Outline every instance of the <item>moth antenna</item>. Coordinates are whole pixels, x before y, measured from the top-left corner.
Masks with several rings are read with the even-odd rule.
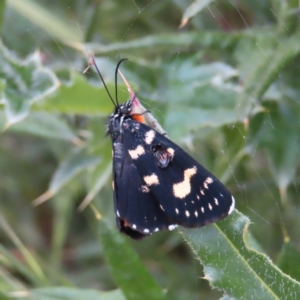
[[[117,107],[118,101],[116,105],[116,103],[113,99],[106,85],[101,73],[96,64],[94,55],[91,55],[90,60],[90,65],[94,65],[99,76],[106,90],[106,91],[114,106]]]
[[[122,62],[128,60],[126,57],[125,59],[121,59],[118,63],[115,71],[115,96],[117,105],[119,106],[118,99],[118,92],[117,85],[118,71],[120,66]]]

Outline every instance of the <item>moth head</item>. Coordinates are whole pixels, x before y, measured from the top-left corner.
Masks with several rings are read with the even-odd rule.
[[[107,133],[111,135],[112,139],[114,140],[120,135],[122,128],[122,123],[127,119],[131,118],[131,114],[132,100],[130,100],[126,102],[117,106],[112,114],[108,117],[107,126]]]
[[[121,117],[122,115],[126,117],[126,116],[130,116],[131,115],[132,105],[132,100],[130,100],[120,105],[116,108],[116,113],[120,115]]]

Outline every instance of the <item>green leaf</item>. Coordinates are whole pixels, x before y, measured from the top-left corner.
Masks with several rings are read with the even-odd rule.
[[[66,157],[66,159],[61,162],[58,168],[54,174],[51,180],[48,191],[33,201],[34,205],[38,205],[42,203],[50,198],[54,195],[67,183],[71,180],[78,174],[82,171],[90,167],[94,167],[101,161],[100,157],[95,156],[88,153],[88,150],[84,148],[82,149],[76,149],[73,153]]]
[[[298,15],[297,17],[299,6],[299,1],[297,0],[288,0],[286,1],[279,1],[278,8],[279,6],[279,12],[277,13],[278,23],[278,30],[280,34],[282,34],[287,35],[292,33],[297,29],[298,21]]]
[[[167,77],[170,83],[174,88],[166,92],[166,99],[168,99],[168,110],[166,114],[165,126],[169,135],[173,138],[177,139],[189,133],[205,126],[218,127],[228,124],[234,123],[241,120],[240,116],[236,108],[236,100],[241,90],[237,84],[232,81],[238,74],[238,71],[228,65],[221,62],[217,62],[206,65],[194,65],[191,60],[187,62],[176,63],[176,75],[170,71],[174,64],[171,65]]]
[[[78,208],[80,210],[84,210],[89,203],[95,198],[111,177],[112,167],[111,163],[112,159],[111,141],[108,137],[104,137],[106,133],[104,124],[103,119],[98,118],[94,118],[90,121],[88,129],[92,134],[93,138],[88,145],[94,154],[101,156],[102,160],[99,164],[89,171],[86,177],[86,184],[88,193]]]
[[[38,275],[30,268],[29,264],[23,263],[12,254],[11,249],[6,249],[1,243],[0,245],[0,261],[2,268],[6,267],[8,269],[18,273],[19,274],[29,282],[36,285],[42,285],[45,283],[40,281],[40,279]],[[23,286],[22,282],[16,281],[14,277],[11,274],[11,277],[6,274],[6,272],[3,274],[0,273],[1,277],[3,277],[0,282],[4,283],[6,281],[7,283],[10,282],[10,291],[12,288],[17,289],[25,289],[25,283]]]
[[[89,204],[105,185],[108,180],[111,176],[112,170],[112,165],[110,161],[111,160],[104,160],[106,161],[100,164],[91,172],[93,174],[89,174],[89,181],[93,181],[88,185],[90,186],[88,194],[86,196],[78,208],[80,210],[81,210],[85,209],[88,204]]]
[[[104,114],[106,115],[112,112],[113,105],[104,87],[99,82],[98,86],[90,84],[84,75],[74,71],[70,71],[70,81],[66,83],[62,83],[55,94],[50,95],[46,101],[40,102],[35,105],[33,109],[40,110],[45,110],[49,112],[53,112],[81,114]],[[118,83],[118,98],[120,103],[128,99],[128,93],[124,84]],[[106,83],[109,90],[114,92],[114,84]]]
[[[96,55],[101,55],[109,53],[121,52],[129,56],[133,52],[144,56],[146,52],[154,53],[158,52],[160,53],[167,50],[177,51],[186,50],[189,46],[213,48],[223,49],[233,47],[238,42],[240,38],[245,37],[239,33],[233,33],[229,34],[222,32],[215,32],[203,32],[173,33],[154,35],[145,37],[127,42],[115,43],[108,45],[97,44],[90,43],[86,45],[76,45],[75,47],[84,53],[86,51],[86,47]],[[131,56],[131,60],[136,57]]]
[[[294,179],[297,168],[297,164],[295,162],[299,156],[300,143],[298,138],[300,122],[298,117],[300,113],[299,106],[293,102],[286,100],[279,103],[274,102],[270,103],[265,103],[268,112],[267,114],[259,115],[252,120],[249,133],[250,148],[253,149],[257,147],[257,145],[264,149],[274,178],[281,191],[284,191],[287,187]]]
[[[124,236],[117,232],[116,227],[110,228],[105,221],[100,220],[99,225],[99,236],[103,249],[105,253],[105,257],[110,267],[113,276],[118,286],[123,292],[127,300],[131,300],[150,299],[152,300],[166,299],[162,289],[153,279],[146,269],[144,265],[133,250],[126,241]]]
[[[4,0],[0,1],[0,36],[2,36],[2,26],[4,18],[5,10],[6,6],[6,2],[7,1]]]
[[[77,145],[82,143],[72,130],[63,119],[58,116],[54,114],[50,114],[45,112],[32,112],[27,118],[23,120],[18,123],[12,125],[7,131],[9,132],[11,131],[19,133],[24,133],[31,134],[39,136],[46,138],[53,138],[57,139],[70,141]],[[5,117],[4,112],[0,111],[0,128],[3,128],[5,125]]]
[[[1,95],[0,104],[4,104],[7,121],[7,127],[12,124],[20,121],[29,115],[30,106],[32,103],[41,99],[55,90],[58,86],[58,81],[54,73],[47,69],[42,67],[39,53],[37,52],[31,55],[24,60],[20,60],[15,57],[12,52],[5,48],[0,41],[0,76],[2,84],[5,83],[5,87],[4,91]]]
[[[224,144],[226,145],[226,149],[222,151],[225,155],[221,155],[217,163],[218,169],[222,169],[220,180],[224,185],[235,173],[235,168],[238,166],[242,159],[246,154],[244,147],[246,131],[244,125],[236,123],[235,126],[223,126],[222,130],[224,138]]]
[[[63,189],[60,193],[57,194],[51,204],[53,208],[54,214],[52,232],[52,236],[51,243],[52,247],[51,260],[51,268],[60,271],[63,258],[65,242],[68,235],[71,224],[71,220],[73,216],[74,199],[78,195],[78,191],[77,184],[68,188]],[[55,284],[62,284],[62,281],[57,281],[57,274],[54,273],[55,279]]]
[[[277,259],[277,266],[284,272],[289,275],[296,280],[300,281],[300,270],[298,262],[300,261],[300,252],[298,248],[295,244],[295,243],[289,240],[284,243],[282,248]]]
[[[0,298],[3,300],[11,300],[11,297],[6,296],[6,295],[1,292],[0,293]]]
[[[81,171],[87,168],[96,166],[100,161],[100,157],[94,156],[87,153],[87,149],[77,149],[63,161],[62,161],[60,165],[54,174],[50,184],[49,190],[56,192],[65,184],[69,181]]]
[[[220,107],[216,110],[206,110],[199,108],[193,108],[179,105],[177,106],[174,105],[168,112],[166,119],[165,127],[168,129],[167,131],[170,136],[175,140],[185,136],[190,132],[194,131],[202,127],[208,126],[215,127],[219,127],[228,124],[233,123],[238,121],[238,116],[234,110],[225,109]],[[186,124],[183,128],[182,124]]]
[[[16,280],[11,267],[9,271],[8,272],[5,266],[9,261],[8,257],[2,257],[2,252],[0,255],[0,300],[5,299],[7,298],[2,298],[4,295],[4,293],[8,293],[13,290],[23,290],[25,289],[25,285],[24,285],[19,281]],[[5,261],[6,262],[2,263],[4,259]]]
[[[34,300],[125,300],[125,298],[120,290],[109,291],[107,292],[102,292],[90,289],[80,289],[61,287],[53,287],[49,288],[43,288],[30,290],[28,297],[25,297],[25,299]]]
[[[182,20],[180,26],[181,27],[185,26],[188,23],[189,19],[190,19],[196,15],[213,2],[215,1],[213,0],[195,0],[193,3],[188,6],[183,15]]]
[[[283,38],[279,36],[276,39],[274,36],[270,37],[266,35],[262,35],[256,40],[250,42],[249,40],[244,40],[241,47],[238,49],[237,54],[241,64],[240,68],[245,74],[244,82],[245,82],[244,92],[241,93],[237,101],[238,112],[242,118],[246,118],[249,114],[258,100],[260,99],[270,86],[277,78],[279,73],[300,53],[300,45],[298,41],[300,38],[300,33],[298,33],[292,38]]]
[[[18,13],[45,30],[49,34],[54,38],[58,39],[66,43],[69,41],[75,42],[80,42],[82,39],[80,32],[74,24],[66,18],[60,17],[57,13],[55,14],[48,9],[43,5],[35,1],[29,0],[24,0],[20,1],[16,0],[7,0],[9,6],[18,12]]]
[[[15,232],[11,226],[7,221],[5,216],[0,212],[0,226],[2,230],[22,255],[31,272],[30,272],[40,284],[44,284],[48,282],[47,281],[44,270],[41,267],[38,261],[34,255],[28,250],[22,241],[19,237]],[[20,268],[21,270],[25,270],[21,267]]]
[[[213,287],[219,289],[226,295],[227,299],[251,299],[251,298],[268,300],[269,299],[296,299],[300,293],[300,284],[283,273],[276,267],[266,255],[258,252],[249,246],[248,237],[248,227],[250,223],[248,218],[235,210],[231,215],[221,222],[198,229],[180,229],[184,237],[204,267],[205,277]]]

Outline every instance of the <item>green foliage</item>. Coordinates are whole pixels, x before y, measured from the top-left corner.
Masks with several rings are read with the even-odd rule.
[[[122,236],[114,229],[109,228],[105,222],[101,222],[101,225],[99,229],[100,239],[103,247],[104,253],[110,267],[115,280],[118,285],[122,290],[127,299],[138,299],[145,298],[162,300],[166,299],[161,288],[154,280],[145,268],[135,252],[133,250],[128,244],[123,236]]]
[[[54,92],[58,85],[58,81],[52,72],[47,69],[42,67],[39,55],[35,53],[29,56],[23,61],[15,58],[13,54],[6,49],[1,43],[0,45],[0,55],[1,67],[0,74],[2,83],[1,84],[2,103],[4,104],[8,125],[19,122],[27,116],[29,112],[30,105],[34,102],[44,98],[46,95]]]
[[[121,290],[117,290],[106,292],[98,292],[94,290],[89,290],[69,288],[61,287],[54,288],[44,288],[36,289],[32,290],[28,296],[28,299],[33,300],[49,300],[53,299],[70,300],[83,300],[87,299],[102,300],[122,300],[126,299],[122,294]]]
[[[236,211],[229,217],[223,221],[203,229],[200,234],[195,230],[183,230],[184,236],[196,255],[203,265],[206,279],[215,287],[221,290],[230,297],[236,299],[250,299],[254,294],[256,299],[283,299],[286,297],[289,299],[296,299],[300,292],[300,284],[284,274],[276,267],[272,263],[270,259],[263,254],[255,251],[249,244],[248,227],[249,223],[249,219]],[[231,276],[234,272],[235,276]],[[280,288],[284,286],[284,289]]]
[[[185,1],[54,0],[7,0],[0,3],[0,130],[0,299],[7,299],[203,299],[296,299],[300,292],[299,257],[299,135],[300,94],[298,1]],[[88,64],[88,51],[93,52],[109,90],[114,98],[114,69],[119,58],[128,57],[129,61],[122,64],[122,71],[143,104],[159,120],[171,139],[185,148],[201,163],[219,177],[235,195],[238,211],[224,221],[199,229],[181,229],[172,233],[160,232],[138,243],[121,236],[116,229],[111,188],[111,141],[105,137],[105,118],[114,108],[93,67],[83,74]],[[118,82],[119,103],[129,98],[125,85]],[[44,203],[34,208],[32,204]],[[275,266],[269,256],[277,262]]]
[[[300,270],[298,265],[293,262],[300,260],[299,259],[299,252],[296,246],[293,242],[289,241],[285,241],[285,242],[278,257],[277,264],[280,269],[287,274],[290,274],[290,276],[299,281],[300,279]]]

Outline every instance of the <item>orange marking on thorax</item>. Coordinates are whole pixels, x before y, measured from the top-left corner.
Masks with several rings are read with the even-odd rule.
[[[133,119],[138,122],[143,123],[145,123],[145,119],[143,115],[141,114],[135,114],[137,115],[133,115],[132,118]]]

